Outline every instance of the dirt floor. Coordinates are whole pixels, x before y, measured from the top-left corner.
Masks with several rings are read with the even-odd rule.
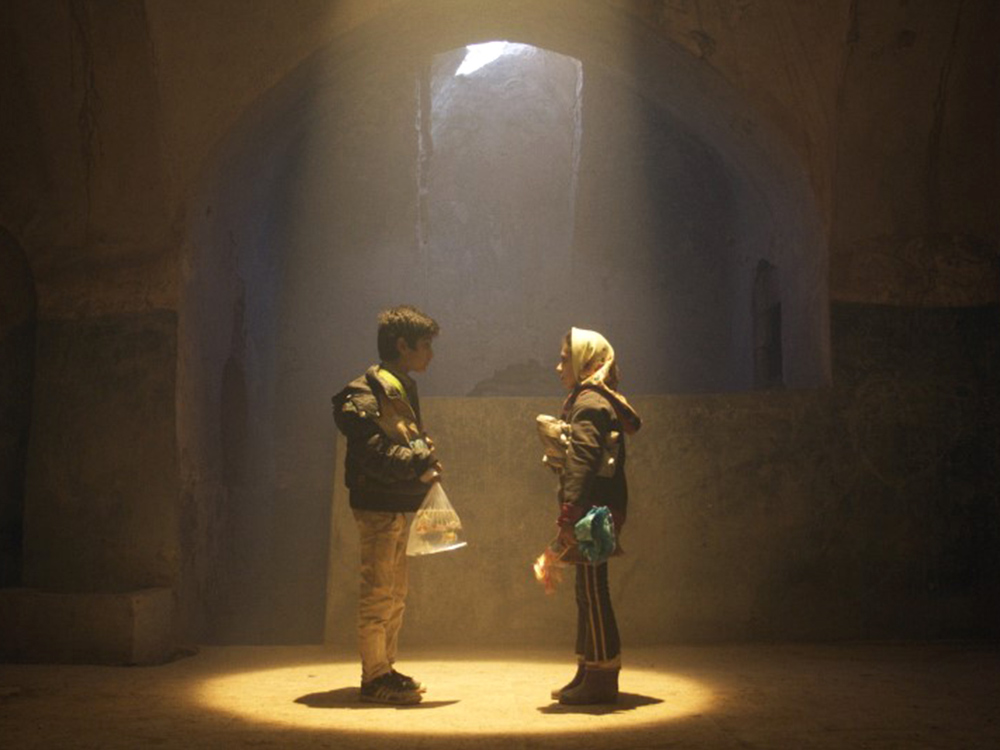
[[[9,750],[28,748],[223,748],[233,747],[396,748],[597,748],[836,748],[1000,748],[1000,644],[889,644],[661,647],[627,651],[617,706],[570,708],[551,703],[548,690],[565,681],[575,668],[565,653],[551,651],[471,650],[413,652],[397,666],[429,685],[423,703],[412,707],[384,707],[358,703],[358,666],[352,655],[332,653],[321,647],[207,647],[190,656],[158,667],[0,665],[0,747]]]

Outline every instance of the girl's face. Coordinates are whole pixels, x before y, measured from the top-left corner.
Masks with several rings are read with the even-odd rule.
[[[560,357],[559,362],[556,367],[556,371],[562,384],[568,391],[572,391],[576,384],[575,377],[573,371],[571,351],[568,344],[564,339],[560,352]]]

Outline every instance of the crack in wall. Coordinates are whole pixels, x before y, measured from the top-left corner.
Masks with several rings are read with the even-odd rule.
[[[88,27],[89,15],[87,2],[69,2],[67,4],[72,21],[74,32],[71,36],[71,50],[74,58],[79,55],[81,70],[83,74],[82,97],[77,117],[77,122],[81,137],[81,153],[84,170],[85,208],[84,229],[84,241],[89,238],[91,228],[93,197],[92,185],[97,156],[101,151],[97,122],[101,107],[100,96],[97,89],[92,38]],[[75,70],[77,66],[73,66],[71,90],[76,90]]]
[[[429,188],[428,184],[430,163],[433,153],[431,79],[431,69],[429,65],[423,65],[415,83],[416,104],[415,127],[417,134],[417,208],[416,238],[423,268],[427,267],[427,251],[429,228]]]
[[[948,97],[948,90],[951,72],[958,47],[959,33],[965,4],[965,0],[960,0],[955,15],[950,42],[940,70],[938,88],[933,105],[933,118],[927,145],[927,177],[926,216],[928,233],[933,234],[942,231],[941,220],[942,211],[941,180],[941,148]]]

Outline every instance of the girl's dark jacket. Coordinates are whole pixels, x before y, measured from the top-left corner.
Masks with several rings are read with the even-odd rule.
[[[378,377],[376,364],[332,398],[334,421],[347,440],[345,463],[345,483],[350,491],[350,507],[361,510],[396,512],[414,512],[419,508],[430,486],[418,479],[436,461],[422,427],[416,384],[409,381],[406,395]]]
[[[563,412],[563,419],[570,424],[570,437],[565,466],[560,475],[559,501],[561,505],[560,526],[569,526],[593,507],[604,505],[610,508],[614,519],[616,530],[620,531],[625,522],[628,508],[628,490],[625,473],[626,455],[624,433],[634,431],[631,425],[622,425],[623,405],[617,403],[613,393],[599,387],[585,386],[577,389],[569,398]]]

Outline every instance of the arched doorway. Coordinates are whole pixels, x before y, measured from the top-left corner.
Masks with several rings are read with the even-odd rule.
[[[315,640],[323,623],[326,576],[332,431],[328,397],[374,358],[374,316],[382,306],[413,302],[437,316],[445,331],[424,395],[500,394],[522,396],[545,394],[549,349],[570,324],[597,326],[610,335],[629,364],[634,393],[740,390],[754,384],[753,289],[759,258],[783,269],[783,374],[790,387],[822,384],[827,376],[825,249],[813,197],[795,161],[761,121],[750,136],[730,125],[756,117],[724,81],[674,46],[599,4],[545,3],[470,15],[455,5],[406,3],[314,55],[258,102],[219,148],[188,213],[192,220],[181,324],[179,416],[189,551],[181,598],[219,640]],[[508,42],[544,51],[541,59],[578,61],[581,88],[553,122],[573,121],[568,162],[518,186],[530,199],[520,204],[486,188],[516,182],[523,160],[497,159],[497,175],[480,170],[481,183],[465,190],[451,190],[471,164],[454,156],[485,142],[470,135],[488,128],[438,121],[450,152],[428,151],[436,73],[454,77],[470,44]],[[489,144],[516,143],[515,119]],[[494,84],[516,88],[523,81],[497,74]]]

